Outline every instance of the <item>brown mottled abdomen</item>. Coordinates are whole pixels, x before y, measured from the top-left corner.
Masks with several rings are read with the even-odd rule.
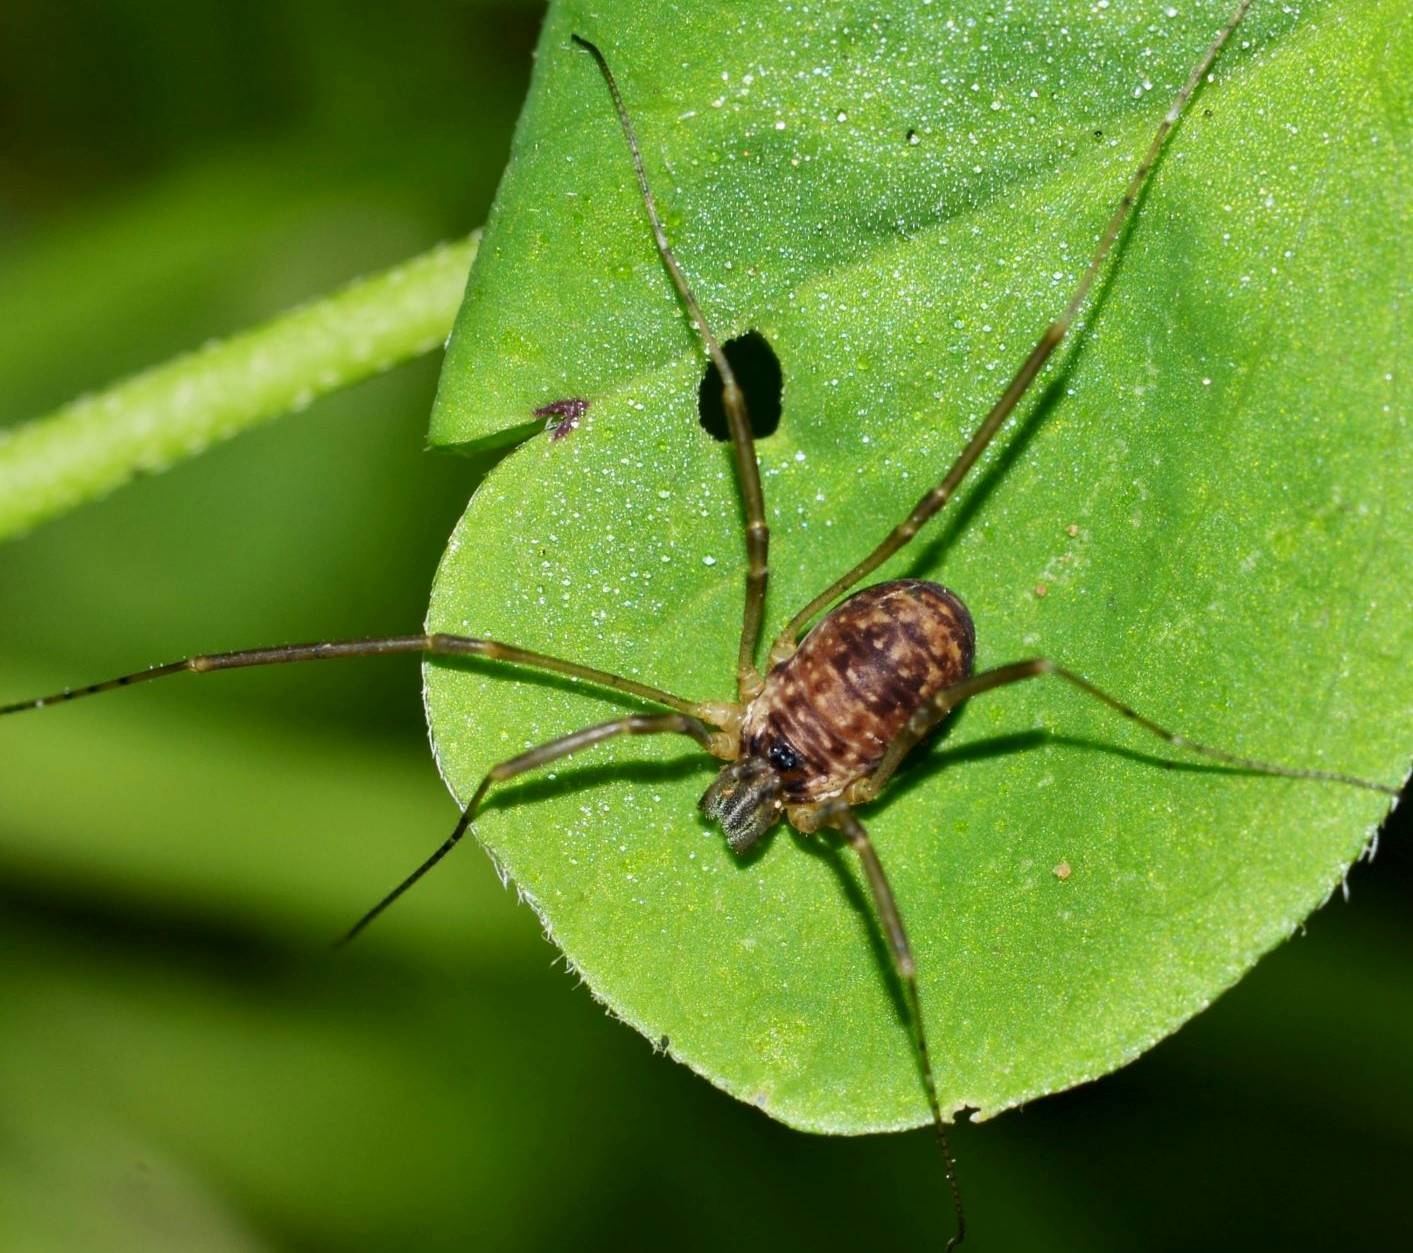
[[[853,780],[871,771],[914,710],[934,693],[970,675],[974,651],[974,628],[968,610],[954,594],[937,584],[919,580],[900,580],[871,586],[845,600],[815,626],[794,655],[769,672],[762,693],[749,705],[743,726],[742,753],[769,760],[782,776],[787,803],[817,801],[836,795]]]

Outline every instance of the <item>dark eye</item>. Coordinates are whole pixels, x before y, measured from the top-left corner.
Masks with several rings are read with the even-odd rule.
[[[771,765],[782,772],[792,771],[798,768],[802,763],[799,755],[788,742],[781,740],[774,741],[767,751],[767,758]]]

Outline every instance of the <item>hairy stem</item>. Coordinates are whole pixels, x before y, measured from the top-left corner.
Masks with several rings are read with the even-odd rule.
[[[247,429],[308,405],[313,400],[438,347],[449,333],[480,238],[479,230],[465,239],[442,245],[384,272],[356,280],[338,292],[285,313],[262,326],[216,342],[72,402],[50,414],[0,434],[0,539],[8,538],[110,492],[140,474],[157,472]]]

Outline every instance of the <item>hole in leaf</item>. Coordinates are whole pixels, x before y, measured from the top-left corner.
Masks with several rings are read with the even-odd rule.
[[[745,397],[754,438],[760,440],[774,433],[780,421],[783,377],[779,360],[763,335],[756,330],[724,343],[723,349]],[[718,441],[729,440],[729,431],[722,401],[722,379],[716,365],[711,363],[699,387],[699,413],[701,426]]]

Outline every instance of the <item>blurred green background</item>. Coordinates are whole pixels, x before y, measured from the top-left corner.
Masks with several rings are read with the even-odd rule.
[[[397,659],[165,684],[0,726],[0,1250],[316,1250],[427,1249],[920,1247],[938,1244],[950,1221],[926,1134],[836,1142],[791,1133],[712,1090],[597,1009],[477,851],[467,848],[350,951],[330,957],[325,944],[427,851],[455,819],[425,747],[416,663]],[[528,76],[537,4],[371,6],[6,0],[0,27],[0,425],[19,422],[94,387],[462,233],[484,219]],[[1413,996],[1406,974],[1412,877],[1405,822],[1308,928],[1207,1013],[1120,1074],[957,1135],[976,1249],[1398,1248],[1413,1236],[1405,1189],[1413,1164]],[[415,628],[444,540],[477,479],[473,464],[420,452],[439,362],[428,359],[340,395],[0,548],[0,699],[206,649]]]

